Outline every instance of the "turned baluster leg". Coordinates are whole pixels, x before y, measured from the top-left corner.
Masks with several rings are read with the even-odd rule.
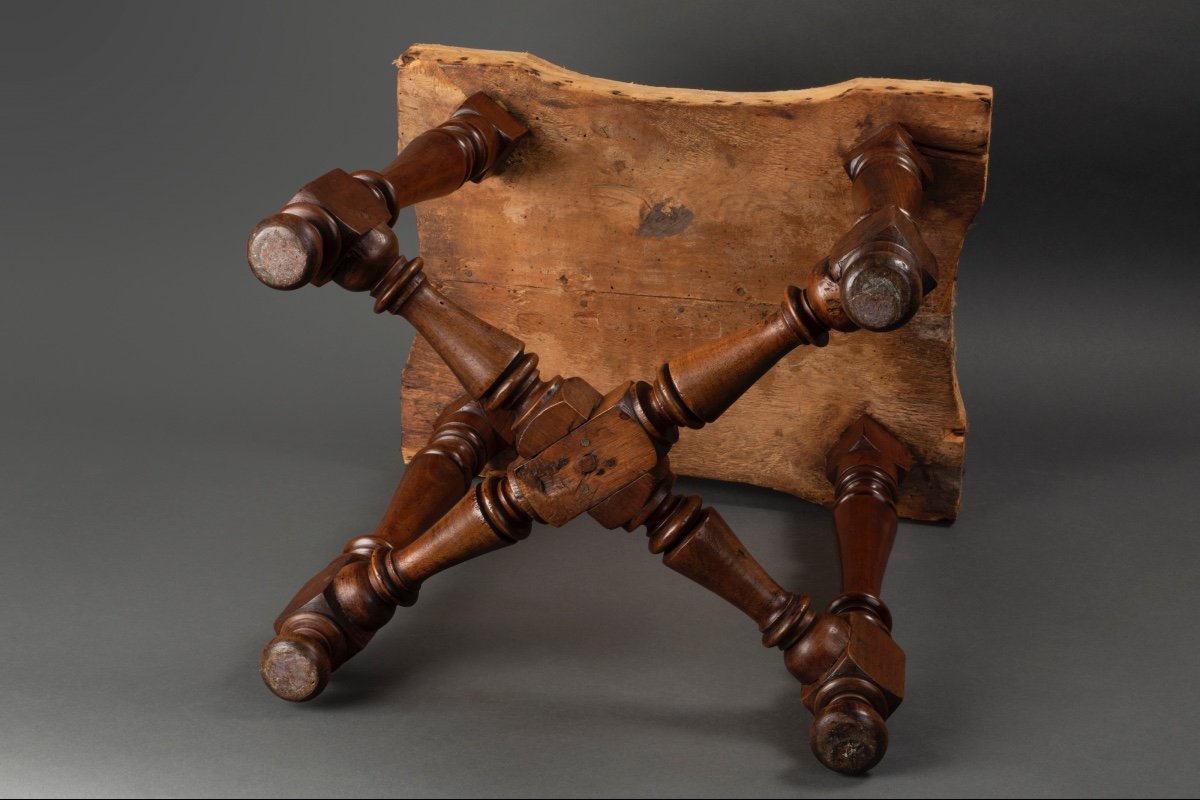
[[[513,421],[527,418],[564,385],[562,379],[540,380],[536,354],[525,353],[523,343],[454,304],[425,280],[421,258],[410,260],[401,255],[395,233],[390,229],[401,207],[455,191],[467,179],[478,181],[497,170],[516,141],[528,134],[528,130],[486,95],[476,93],[448,121],[414,139],[383,172],[362,171],[351,175],[336,169],[304,187],[280,212],[262,220],[251,233],[247,254],[252,273],[271,288],[290,290],[309,284],[320,286],[332,281],[351,291],[368,291],[376,299],[375,310],[404,316],[429,342],[473,398],[480,401],[500,434],[510,443],[514,440]]]
[[[515,486],[507,475],[494,475],[486,479],[457,503],[436,523],[403,548],[376,551],[368,564],[357,570],[353,579],[363,591],[367,582],[378,596],[394,605],[411,606],[416,602],[421,584],[430,577],[455,565],[520,541],[529,535],[534,519]]]
[[[470,487],[473,480],[492,457],[502,449],[502,438],[477,402],[461,395],[445,407],[434,423],[434,432],[429,442],[408,463],[405,473],[372,537],[396,548],[403,547],[443,516]],[[347,544],[347,551],[372,547],[370,542],[358,539]]]
[[[933,179],[933,171],[902,126],[893,123],[872,133],[850,151],[843,165],[852,181],[852,200],[860,218],[830,251],[826,260],[810,273],[805,293],[813,312],[833,329],[845,332],[857,330],[888,331],[901,327],[917,313],[924,295],[936,287],[938,271],[935,257],[923,239],[917,220],[926,187]]]
[[[665,458],[652,471],[618,491],[589,513],[605,527],[632,530],[645,525],[651,553],[662,554],[664,564],[730,602],[754,621],[762,635],[763,646],[782,649],[786,667],[803,685],[813,684],[839,660],[846,649],[849,633],[847,624],[836,616],[813,609],[808,596],[784,590],[760,565],[715,509],[703,507],[700,497],[678,495],[673,492],[674,477]]]
[[[320,286],[334,278],[345,287],[360,290],[370,287],[355,282],[362,276],[343,267],[358,258],[359,246],[395,223],[401,208],[456,191],[467,179],[477,182],[498,170],[516,142],[528,134],[528,129],[487,96],[478,92],[463,103],[447,121],[417,137],[381,172],[367,170],[349,174],[337,168],[304,186],[278,213],[261,221],[251,234],[247,250],[252,270],[262,282],[276,289],[294,289],[309,283]]]
[[[805,687],[801,697],[815,715],[809,738],[815,755],[831,769],[852,773],[865,771],[881,759],[889,742],[885,720],[899,706],[904,692],[904,653],[891,638],[892,616],[880,596],[885,569],[897,529],[896,501],[898,484],[911,465],[910,453],[895,437],[869,416],[863,416],[845,431],[828,455],[828,476],[835,486],[833,517],[841,564],[841,594],[833,600],[827,611],[845,621],[849,631],[848,649],[817,683]]]
[[[416,602],[421,584],[428,578],[456,564],[519,541],[529,535],[532,520],[504,476],[492,476],[459,499],[437,522],[401,548],[374,547],[367,558],[355,552],[332,564],[317,578],[323,589],[317,610],[300,609],[289,616],[280,635],[264,651],[262,664],[263,678],[275,693],[288,700],[307,700],[317,695],[325,685],[332,670],[364,645],[371,635],[392,617],[396,606],[411,606]]]
[[[325,686],[331,672],[363,648],[391,615],[391,610],[380,607],[377,614],[358,613],[356,624],[343,606],[348,603],[360,609],[373,606],[370,597],[352,597],[347,586],[339,593],[333,589],[338,576],[347,565],[368,560],[375,551],[404,547],[443,516],[466,493],[475,477],[500,446],[500,439],[477,404],[462,397],[448,405],[438,419],[431,440],[411,461],[373,535],[353,538],[338,557],[305,584],[275,621],[276,636],[264,649],[259,667],[264,680],[278,696],[291,700],[306,700],[317,695]]]

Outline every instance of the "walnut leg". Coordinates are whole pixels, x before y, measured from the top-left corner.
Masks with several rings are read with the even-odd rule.
[[[646,480],[634,482],[591,512],[605,527],[647,528],[650,552],[663,554],[664,564],[730,602],[757,623],[764,645],[784,650],[785,666],[802,684],[801,699],[816,714],[809,741],[822,764],[840,773],[858,774],[877,764],[887,748],[887,730],[884,721],[902,700],[904,655],[890,638],[890,615],[878,596],[888,552],[896,529],[895,485],[909,463],[906,451],[871,419],[865,417],[849,429],[830,456],[831,469],[839,490],[834,516],[843,562],[843,592],[824,614],[812,609],[808,596],[786,591],[766,573],[716,510],[703,507],[700,497],[673,494],[674,477],[663,462]]]
[[[253,273],[264,283],[276,289],[294,289],[309,283],[321,285],[334,278],[345,287],[357,290],[368,288],[362,275],[346,266],[360,259],[359,249],[376,237],[378,229],[393,226],[402,207],[450,194],[469,180],[478,182],[499,170],[515,143],[529,133],[527,128],[486,95],[480,92],[467,99],[447,121],[415,138],[383,171],[362,170],[351,174],[336,168],[306,185],[277,213],[261,221],[251,234],[247,253]]]
[[[445,407],[429,443],[411,461],[373,535],[350,539],[344,551],[303,587],[273,623],[277,635],[264,649],[259,666],[264,682],[281,698],[298,701],[313,698],[324,688],[331,672],[363,648],[392,614],[391,607],[372,603],[370,597],[351,596],[347,586],[335,587],[344,569],[369,561],[375,551],[404,547],[448,512],[466,493],[473,479],[499,447],[499,437],[477,404],[462,397]],[[347,601],[354,607],[354,614],[342,605]]]
[[[503,476],[493,476],[462,497],[440,520],[401,549],[379,546],[366,557],[352,552],[331,564],[309,584],[321,587],[321,594],[284,618],[277,637],[264,650],[260,668],[265,682],[281,698],[297,701],[308,700],[320,693],[333,670],[364,646],[375,632],[392,617],[396,606],[414,605],[425,579],[454,565],[519,541],[529,534],[532,520],[514,502]]]
[[[503,441],[478,403],[465,396],[460,396],[446,407],[436,421],[434,432],[429,442],[407,465],[404,479],[399,484],[383,517],[378,524],[373,536],[396,548],[403,547],[443,516],[460,497],[465,494],[488,461],[502,448]],[[359,540],[354,540],[346,550],[353,550]]]
[[[848,428],[828,455],[828,475],[836,488],[833,517],[841,564],[842,592],[827,609],[845,622],[850,633],[847,649],[818,682],[805,688],[802,697],[815,716],[809,737],[814,752],[825,766],[844,773],[858,773],[871,769],[884,755],[889,740],[885,721],[903,700],[905,654],[891,638],[892,616],[880,596],[885,569],[897,529],[896,498],[898,483],[911,465],[910,454],[896,438],[869,416],[863,416]]]
[[[673,493],[674,477],[665,460],[642,480],[633,483],[590,512],[604,527],[632,530],[645,525],[651,553],[662,554],[664,564],[730,602],[757,623],[765,647],[776,647],[784,652],[785,667],[803,684],[813,684],[835,664],[846,648],[849,633],[847,623],[835,616],[813,610],[808,596],[784,590],[755,559],[715,509],[703,507],[699,496],[684,496]]]

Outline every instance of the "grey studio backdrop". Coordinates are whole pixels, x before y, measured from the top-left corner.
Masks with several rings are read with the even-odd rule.
[[[0,792],[6,795],[791,796],[1194,795],[1200,787],[1196,486],[1198,470],[1197,96],[1199,4],[398,3],[375,4],[22,4],[0,10],[3,235],[0,558]],[[440,575],[315,702],[297,707],[275,699],[260,683],[255,660],[280,607],[347,539],[372,528],[400,474],[397,387],[412,332],[402,320],[373,316],[366,298],[333,288],[278,294],[257,284],[243,262],[247,231],[302,183],[330,168],[384,165],[395,142],[393,57],[419,41],[526,51],[586,74],[641,83],[732,90],[802,89],[860,76],[935,78],[996,87],[989,197],[963,253],[958,294],[959,374],[971,421],[963,513],[954,527],[902,524],[885,587],[908,658],[908,699],[891,721],[891,752],[868,779],[829,774],[810,756],[798,686],[738,611],[661,566],[639,533],[606,532],[584,519]],[[783,584],[827,601],[836,589],[836,559],[826,510],[763,489],[690,480]],[[417,249],[408,217],[399,226],[406,253]]]

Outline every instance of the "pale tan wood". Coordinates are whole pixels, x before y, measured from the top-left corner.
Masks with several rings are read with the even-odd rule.
[[[987,86],[868,78],[800,92],[736,93],[645,87],[581,76],[526,54],[418,45],[397,61],[400,145],[437,123],[468,95],[484,90],[533,129],[502,175],[415,209],[427,273],[456,302],[523,340],[540,355],[543,374],[580,375],[603,392],[627,379],[651,378],[657,365],[692,346],[756,321],[778,306],[789,283],[803,285],[809,271],[855,220],[843,158],[865,131],[895,121],[907,127],[936,174],[918,222],[940,266],[940,283],[911,324],[894,333],[833,334],[826,349],[803,348],[790,355],[714,425],[685,433],[670,459],[675,472],[767,486],[817,502],[831,503],[832,490],[824,472],[825,455],[845,426],[867,412],[905,441],[919,462],[902,487],[900,514],[918,519],[949,519],[958,515],[966,419],[954,369],[953,305],[957,264],[966,229],[984,199],[992,92]],[[460,388],[426,343],[418,338],[405,368],[402,393],[403,448],[408,459],[425,443],[438,412]]]

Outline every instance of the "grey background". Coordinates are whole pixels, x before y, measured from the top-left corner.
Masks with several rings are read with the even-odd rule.
[[[1200,538],[1194,516],[1200,437],[1195,417],[1200,341],[1195,246],[1200,5],[1192,4],[427,4],[21,5],[0,10],[3,393],[0,451],[0,791],[7,795],[989,796],[1194,795],[1200,788],[1196,722]],[[331,167],[380,166],[394,148],[393,57],[418,41],[528,51],[587,74],[651,84],[748,91],[816,86],[864,75],[991,83],[996,94],[990,194],[963,256],[959,289],[960,378],[971,418],[964,513],[952,528],[903,524],[885,587],[908,658],[908,700],[891,721],[892,750],[868,779],[827,774],[810,755],[797,686],[742,616],[647,556],[643,535],[606,532],[582,520],[438,577],[315,702],[298,708],[272,698],[257,678],[256,656],[282,603],[352,535],[371,529],[400,472],[396,386],[411,332],[400,320],[372,316],[363,297],[332,289],[276,294],[256,284],[243,262],[246,232],[301,183]],[[825,511],[762,489],[693,481],[783,584],[829,599],[837,564]]]

